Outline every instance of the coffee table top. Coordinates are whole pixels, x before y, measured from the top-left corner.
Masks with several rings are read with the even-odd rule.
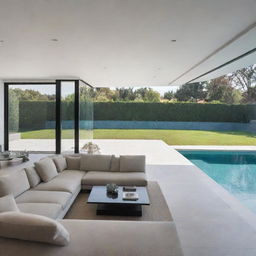
[[[146,187],[136,187],[136,191],[139,195],[139,199],[135,201],[125,200],[123,200],[123,186],[119,186],[118,189],[118,193],[117,198],[112,198],[107,196],[107,193],[106,186],[93,186],[93,187],[90,193],[87,203],[94,204],[124,204],[143,205],[149,205],[150,203]]]

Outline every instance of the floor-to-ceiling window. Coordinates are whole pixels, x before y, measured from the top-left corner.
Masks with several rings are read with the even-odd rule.
[[[8,93],[8,128],[9,150],[18,151],[22,150],[33,151],[48,151],[55,152],[55,105],[56,99],[55,84],[9,84]]]
[[[80,139],[79,144],[80,148],[82,148],[86,142],[87,142],[93,138],[93,88],[82,82],[81,81],[79,87],[80,95],[79,93],[80,103],[80,109],[79,136]]]
[[[75,143],[75,115],[74,117],[75,109],[75,82],[73,81],[61,81],[61,151],[64,152],[72,152],[74,151]]]
[[[91,97],[92,88],[86,84],[75,80],[56,80],[56,82],[50,83],[5,83],[5,124],[5,149],[13,151],[22,151],[24,150],[36,152],[78,152],[86,140],[93,138],[93,103]]]

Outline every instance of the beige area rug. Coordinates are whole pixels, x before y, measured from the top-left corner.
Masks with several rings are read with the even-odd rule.
[[[67,213],[64,219],[76,219],[99,220],[130,220],[153,221],[171,221],[173,220],[165,199],[157,182],[148,182],[148,192],[151,204],[148,206],[142,206],[143,214],[142,212],[142,217],[122,216],[112,216],[96,215],[96,211],[97,205],[91,204],[86,203],[90,192],[81,192],[77,197],[73,204]]]

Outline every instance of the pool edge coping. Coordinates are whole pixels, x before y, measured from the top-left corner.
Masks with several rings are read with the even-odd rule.
[[[222,146],[214,145],[210,146],[202,145],[169,145],[169,147],[178,151],[179,150],[189,150],[194,151],[192,150],[211,151],[256,151],[256,146],[238,146],[240,145],[234,146]]]

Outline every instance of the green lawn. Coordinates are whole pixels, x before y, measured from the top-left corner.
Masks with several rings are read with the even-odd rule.
[[[94,132],[94,139],[154,139],[166,141],[165,142],[170,145],[256,145],[256,133],[234,132],[218,131],[208,131],[186,130],[140,130],[109,129],[95,129]],[[21,139],[54,139],[54,130],[39,130],[37,131],[21,132]],[[62,137],[64,139],[73,139],[73,130],[63,130]],[[80,135],[81,139],[86,139],[87,131],[81,131]]]

